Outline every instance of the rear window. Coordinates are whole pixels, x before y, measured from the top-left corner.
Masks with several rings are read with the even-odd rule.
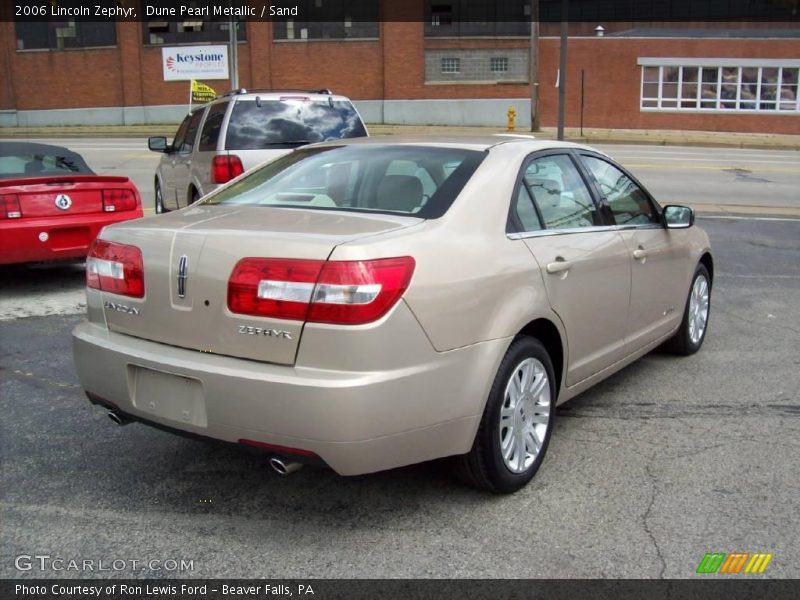
[[[364,125],[351,103],[347,101],[314,101],[288,98],[283,100],[238,100],[233,107],[228,127],[225,143],[226,150],[240,150],[288,147],[294,147],[298,145],[345,138],[362,137],[367,135]]]
[[[60,152],[56,149],[49,149],[45,151],[28,151],[24,149],[17,151],[5,148],[0,151],[0,179],[5,178],[34,177],[60,175],[66,175],[75,173],[88,174],[94,174],[80,155],[68,151]]]
[[[452,148],[437,148],[418,146],[381,146],[373,144],[300,149],[256,169],[232,185],[208,196],[204,204],[265,206],[405,214],[427,219],[439,217],[445,213],[485,156],[484,152]]]

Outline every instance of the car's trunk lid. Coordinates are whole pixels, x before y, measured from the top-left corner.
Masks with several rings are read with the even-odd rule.
[[[406,216],[364,215],[334,211],[258,207],[229,207],[200,205],[186,210],[113,227],[103,235],[104,239],[140,247],[143,257],[146,296],[140,300],[106,293],[104,299],[106,322],[111,330],[167,344],[213,353],[281,364],[293,364],[302,333],[303,322],[236,314],[229,311],[227,305],[228,280],[236,263],[244,257],[287,258],[326,260],[338,244],[417,224],[421,219]]]
[[[31,177],[0,180],[0,194],[15,194],[19,200],[22,216],[28,218],[95,213],[103,212],[103,191],[109,189],[130,188],[128,177],[75,174],[44,177]]]

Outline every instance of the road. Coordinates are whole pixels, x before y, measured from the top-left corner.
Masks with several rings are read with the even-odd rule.
[[[675,203],[686,203],[699,208],[713,209],[718,205],[740,207],[763,206],[777,208],[789,207],[800,211],[800,151],[786,151],[666,146],[622,145],[615,144],[598,146],[602,150],[616,158],[636,175],[662,204]],[[147,150],[146,139],[59,138],[32,140],[64,145],[83,155],[91,167],[100,173],[122,174],[131,177],[142,193],[145,207],[152,212],[153,202],[154,174],[160,155]]]
[[[85,400],[73,370],[69,331],[81,318],[62,305],[51,316],[0,320],[0,442],[3,448],[0,469],[0,577],[19,577],[13,557],[37,553],[77,560],[129,561],[118,576],[164,576],[164,572],[139,571],[131,560],[191,560],[193,569],[168,575],[204,577],[646,577],[692,577],[705,552],[773,552],[768,577],[800,578],[800,540],[796,521],[800,510],[800,259],[800,222],[701,218],[698,222],[710,232],[717,266],[709,333],[701,353],[684,359],[654,352],[559,409],[550,450],[534,482],[516,495],[500,497],[476,492],[451,479],[447,460],[346,479],[310,466],[285,479],[269,471],[261,458],[237,450],[174,436],[137,424],[119,428]],[[17,305],[47,302],[46,281],[81,288],[81,269],[62,266],[14,270],[5,281],[19,281]],[[102,573],[35,571],[25,576],[108,576]]]

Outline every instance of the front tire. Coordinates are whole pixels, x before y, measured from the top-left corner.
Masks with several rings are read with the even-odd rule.
[[[536,338],[522,337],[513,342],[501,363],[491,389],[480,425],[471,452],[458,458],[458,472],[462,479],[474,487],[496,493],[510,493],[519,490],[531,480],[543,461],[552,431],[556,397],[555,377],[551,360],[544,346]]]
[[[683,319],[677,332],[666,344],[668,350],[681,355],[690,355],[696,353],[702,346],[707,330],[710,308],[711,278],[705,265],[699,264],[696,269],[685,306]]]

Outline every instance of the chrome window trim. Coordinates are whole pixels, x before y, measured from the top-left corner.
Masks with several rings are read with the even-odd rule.
[[[574,228],[554,229],[548,229],[526,232],[516,232],[507,234],[507,238],[511,240],[517,240],[543,236],[563,235],[583,233],[602,232],[645,229],[665,229],[660,224],[641,224],[639,225],[628,225],[622,226],[616,225],[594,226]]]
[[[560,229],[546,229],[537,231],[525,232],[518,232],[507,234],[507,238],[514,240],[525,239],[534,237],[560,235],[597,232],[603,232],[618,231],[617,225],[606,225],[604,226],[595,226]]]

